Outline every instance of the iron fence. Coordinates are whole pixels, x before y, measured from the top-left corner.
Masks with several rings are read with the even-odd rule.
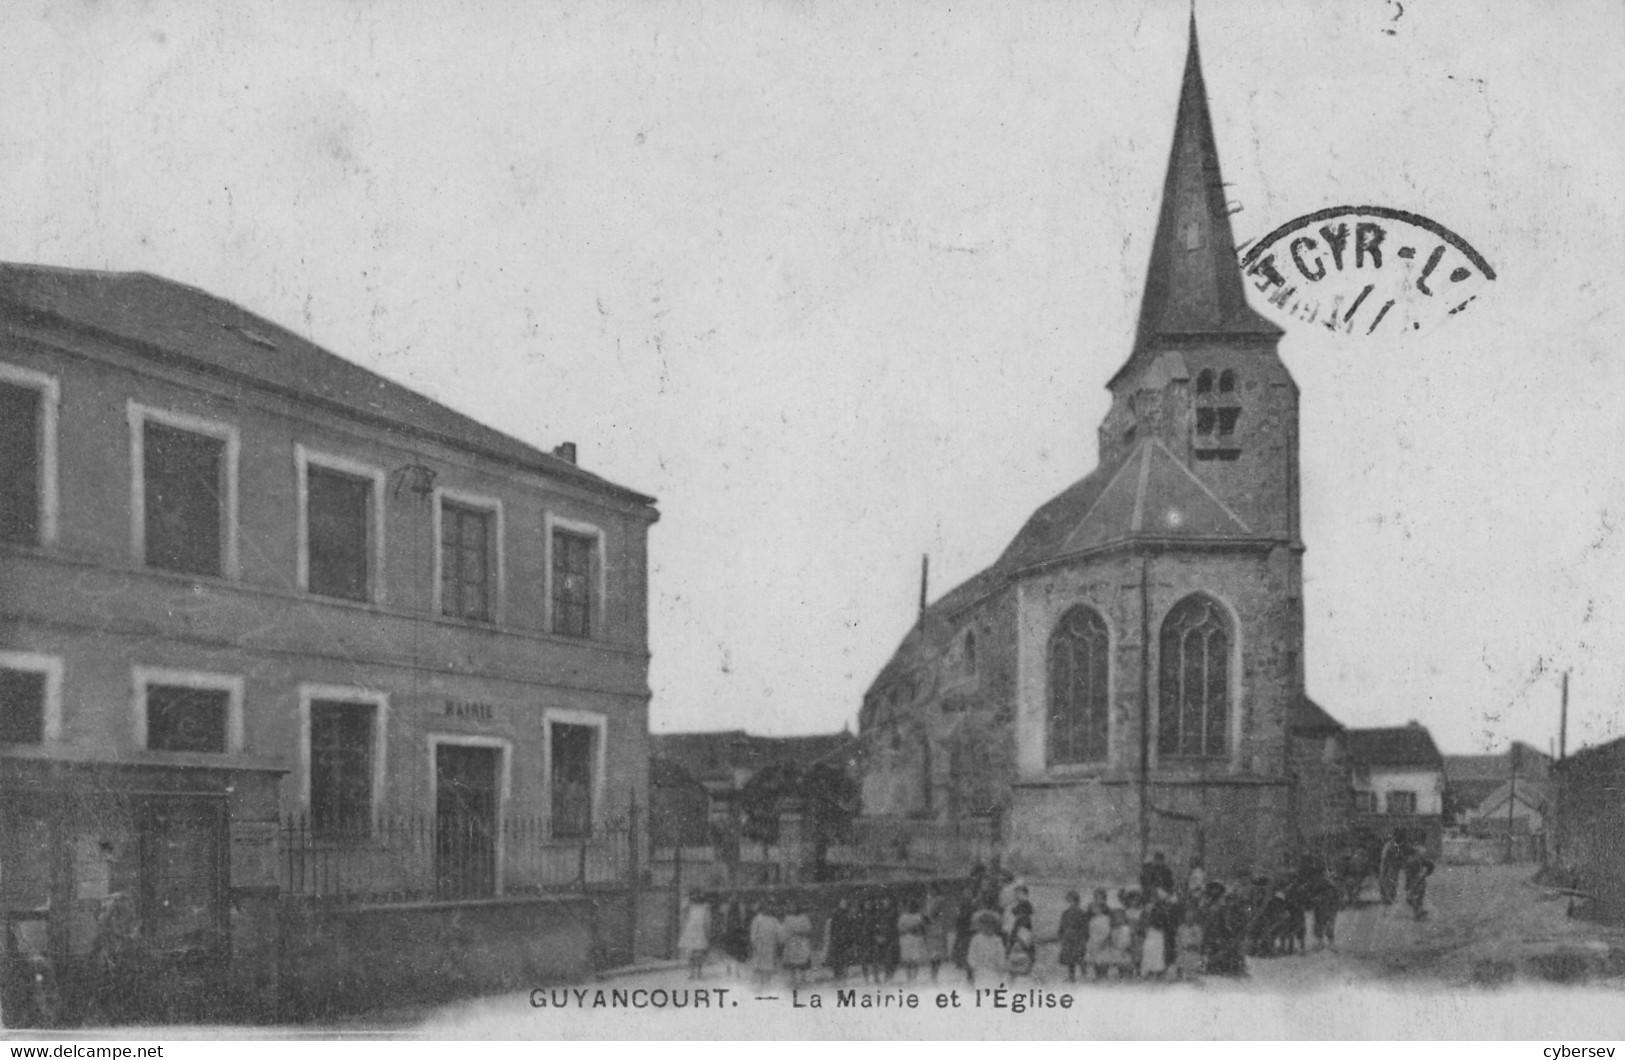
[[[510,817],[495,821],[459,817],[411,816],[386,817],[345,829],[315,827],[307,815],[285,818],[279,831],[284,894],[366,904],[394,904],[427,901],[464,900],[569,891],[631,882],[633,831],[627,824],[611,824],[586,835],[561,836],[546,817]]]

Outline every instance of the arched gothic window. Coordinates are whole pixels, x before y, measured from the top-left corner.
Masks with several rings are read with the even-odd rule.
[[[1234,393],[1236,381],[1234,371],[1227,369],[1220,373],[1218,381],[1218,389],[1220,393]]]
[[[1197,379],[1196,390],[1197,394],[1207,394],[1212,391],[1214,382],[1214,375],[1211,369],[1203,369],[1199,374]]]
[[[1104,761],[1107,756],[1108,713],[1108,637],[1105,623],[1098,613],[1081,605],[1066,612],[1052,635],[1049,647],[1049,673],[1048,758],[1051,765]]]
[[[1230,670],[1233,635],[1228,617],[1218,603],[1205,596],[1193,594],[1176,604],[1163,623],[1160,644],[1160,672],[1159,755],[1170,757],[1223,757],[1227,752],[1231,705]]]

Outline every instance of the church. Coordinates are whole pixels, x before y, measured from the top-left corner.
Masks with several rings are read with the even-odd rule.
[[[1200,856],[1214,876],[1275,870],[1311,840],[1326,840],[1326,808],[1302,805],[1328,786],[1304,775],[1332,762],[1336,722],[1305,698],[1299,502],[1299,391],[1276,349],[1283,331],[1251,308],[1244,293],[1209,113],[1193,17],[1173,140],[1136,333],[1127,358],[1107,383],[1112,404],[1098,430],[1099,467],[1039,508],[993,564],[930,605],[868,689],[859,713],[865,834],[938,839],[982,834],[985,850],[1023,874],[1103,881],[1132,879],[1143,858],[1159,850],[1179,867]]]

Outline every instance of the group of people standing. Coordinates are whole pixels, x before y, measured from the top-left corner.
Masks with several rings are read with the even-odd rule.
[[[1033,973],[1039,952],[1029,891],[994,862],[992,869],[976,863],[963,885],[899,893],[883,884],[839,896],[820,929],[810,911],[796,899],[750,902],[735,895],[714,906],[691,894],[679,942],[688,957],[692,977],[700,978],[709,955],[719,953],[739,967],[748,967],[763,986],[783,971],[792,985],[805,982],[818,962],[839,982],[857,968],[866,982],[886,983],[902,972],[910,982],[927,970],[933,983],[946,963],[959,968],[970,984],[1016,979]],[[1321,859],[1305,858],[1295,873],[1280,878],[1256,877],[1250,890],[1208,879],[1200,859],[1194,859],[1183,882],[1159,851],[1143,864],[1138,887],[1095,889],[1086,904],[1080,891],[1069,891],[1056,930],[1058,962],[1070,981],[1190,979],[1200,975],[1245,976],[1247,957],[1305,948],[1305,919],[1312,919],[1317,941],[1332,946],[1342,893]],[[1392,902],[1404,874],[1407,898],[1420,919],[1432,865],[1421,848],[1408,844],[1397,834],[1383,847],[1378,876],[1384,901]]]
[[[949,928],[944,912],[946,903],[934,889],[919,897],[901,899],[878,888],[874,893],[840,897],[822,927],[821,938],[806,907],[796,900],[749,903],[734,895],[715,909],[698,894],[691,894],[678,942],[689,963],[691,978],[699,978],[710,955],[718,953],[737,967],[748,967],[759,984],[765,985],[783,970],[793,985],[806,981],[817,955],[839,981],[857,967],[867,982],[890,981],[901,969],[911,982],[926,968],[934,981],[949,956]]]

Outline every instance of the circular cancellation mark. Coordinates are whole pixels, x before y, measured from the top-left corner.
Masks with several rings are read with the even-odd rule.
[[[1317,324],[1332,332],[1351,335],[1402,334],[1423,330],[1466,310],[1497,275],[1487,260],[1462,238],[1432,220],[1410,212],[1375,206],[1340,206],[1317,211],[1284,224],[1251,245],[1239,259],[1245,278],[1264,298],[1270,311],[1297,324]]]

